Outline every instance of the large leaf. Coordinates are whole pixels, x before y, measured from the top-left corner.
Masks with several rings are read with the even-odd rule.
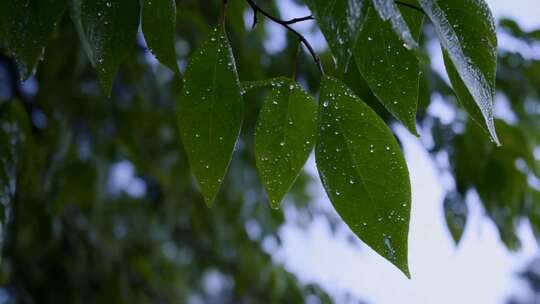
[[[185,73],[184,86],[179,101],[178,117],[181,137],[193,172],[198,181],[207,205],[212,206],[225,175],[231,159],[233,150],[241,128],[243,113],[243,102],[240,85],[231,48],[224,32],[223,28],[216,28],[211,35],[191,57]]]
[[[493,18],[487,4],[482,0],[454,0],[450,1],[432,0],[420,0],[419,2],[427,15],[433,23],[445,52],[447,72],[460,101],[476,122],[480,123],[483,128],[489,132],[493,141],[499,144],[494,123],[493,112],[493,100],[495,92],[495,79],[497,59],[497,40]]]
[[[2,30],[8,45],[9,51],[13,53],[17,62],[22,79],[26,79],[30,76],[36,65],[50,36],[66,7],[67,0],[2,0],[2,4],[0,8],[3,11],[0,17],[7,18],[0,23],[0,25],[7,27]]]
[[[290,188],[300,172],[313,148],[316,130],[316,118],[317,108],[313,98],[309,95],[297,84],[292,79],[281,78],[272,82],[272,89],[264,103],[259,116],[255,133],[255,148],[256,164],[273,208],[278,208],[283,198]]]
[[[391,131],[373,110],[357,97],[343,84],[337,79],[326,77],[322,79],[319,112],[319,128],[316,149],[317,166],[325,189],[336,210],[354,233],[368,245],[399,268],[405,274],[409,276],[407,256],[408,249],[408,231],[411,203],[411,191],[408,170],[401,149]]]
[[[147,44],[150,50],[157,58],[161,62],[175,72],[179,71],[176,59],[175,43],[176,25],[176,4],[175,0],[147,0],[143,2],[142,27]]]
[[[381,18],[385,21],[389,21],[393,29],[397,35],[401,38],[403,46],[409,49],[417,49],[418,45],[417,41],[413,37],[413,32],[409,28],[409,26],[402,15],[397,5],[394,0],[372,0],[375,9],[378,13]]]
[[[83,44],[90,60],[94,66],[101,84],[106,94],[109,95],[112,89],[112,85],[119,66],[125,57],[135,45],[135,39],[139,24],[140,14],[139,5],[139,1],[127,0],[73,0],[74,23],[79,27],[79,32]]]
[[[307,0],[306,2],[313,13],[316,20],[337,62],[337,66],[341,69],[346,70],[352,56],[352,49],[357,32],[362,22],[367,4],[367,0]]]
[[[399,37],[395,34],[391,24],[382,20],[373,8],[369,8],[366,19],[357,40],[354,53],[357,66],[373,92],[385,107],[399,120],[404,123],[412,133],[417,134],[416,127],[416,114],[417,110],[420,72],[418,59],[413,51],[407,49]],[[421,13],[408,7],[401,7],[402,14],[412,31],[416,42],[419,36],[423,18]]]

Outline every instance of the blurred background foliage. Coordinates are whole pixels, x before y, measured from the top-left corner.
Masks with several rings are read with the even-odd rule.
[[[254,125],[265,91],[256,91],[245,95],[245,118],[242,132],[227,179],[213,209],[206,208],[191,176],[177,131],[175,109],[180,79],[154,59],[147,49],[141,35],[120,70],[110,99],[105,97],[82,48],[69,14],[65,14],[50,40],[34,76],[21,83],[16,65],[0,41],[0,196],[2,223],[1,299],[7,303],[322,303],[334,301],[320,286],[304,284],[271,258],[280,246],[279,230],[285,223],[284,210],[271,211],[254,166],[253,143]],[[447,195],[443,205],[449,230],[457,244],[467,223],[468,202],[479,199],[487,215],[497,226],[501,239],[511,251],[521,247],[515,230],[519,222],[527,219],[540,239],[540,149],[540,59],[520,52],[500,50],[497,84],[498,131],[504,146],[498,149],[480,129],[461,111],[449,84],[425,57],[418,122],[422,141],[438,166]],[[250,10],[242,0],[230,0],[227,24],[241,80],[258,80],[291,74],[296,60],[297,39],[289,35],[283,50],[267,53],[265,46],[269,33],[269,25],[261,21],[253,32],[243,17]],[[190,53],[207,35],[219,18],[219,1],[177,0],[177,58],[182,71]],[[311,205],[310,185],[312,176],[301,174],[287,200],[287,208],[297,213],[298,222],[289,224],[304,226],[317,215],[326,215],[334,228],[343,224],[332,215]],[[512,20],[503,20],[499,28],[500,34],[533,51],[540,43],[539,31],[525,32]],[[389,123],[395,123],[369,89],[357,70],[350,68],[344,80]],[[318,91],[319,73],[310,56],[304,53],[298,58],[298,81],[314,94]],[[425,52],[435,39],[433,31],[427,24],[422,39]],[[333,65],[330,53],[320,54],[328,71]],[[278,16],[274,0],[263,4]],[[341,301],[359,302],[345,295]]]

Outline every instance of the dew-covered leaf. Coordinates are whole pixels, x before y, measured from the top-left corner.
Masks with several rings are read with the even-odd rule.
[[[374,93],[384,106],[414,134],[417,134],[416,127],[416,116],[418,99],[420,72],[418,59],[414,51],[408,50],[401,39],[395,35],[392,25],[388,22],[383,21],[373,8],[369,8],[363,27],[358,36],[354,51],[355,60],[360,71]],[[413,34],[416,42],[419,36],[423,18],[421,13],[408,7],[401,7],[402,14]]]
[[[144,33],[145,39],[150,50],[156,57],[161,62],[175,72],[178,72],[178,66],[176,60],[175,42],[176,30],[176,4],[175,0],[144,0],[142,10],[142,29]]]
[[[281,201],[292,185],[299,174],[313,148],[316,130],[317,107],[313,98],[291,79],[282,78],[273,81],[270,94],[265,100],[258,119],[255,134],[255,151],[256,163],[270,201],[270,205],[274,208],[279,208]]]
[[[395,33],[399,36],[402,41],[402,45],[403,45],[408,49],[418,49],[418,44],[414,36],[415,30],[411,31],[411,30],[400,10],[394,0],[372,0],[374,8],[378,13],[381,19],[385,21],[389,21]]]
[[[408,170],[400,148],[390,129],[378,115],[339,80],[328,77],[322,79],[319,109],[319,128],[316,146],[316,158],[318,170],[325,189],[336,210],[354,233],[368,245],[399,268],[405,275],[409,276],[407,256],[408,248],[408,232],[411,203],[411,191]]]
[[[95,68],[99,79],[105,93],[109,95],[112,89],[112,85],[120,64],[129,52],[135,45],[135,39],[138,29],[140,16],[139,1],[127,0],[73,0],[73,17],[75,25],[79,27],[79,34],[90,61]]]
[[[431,19],[445,53],[445,62],[448,74],[458,98],[473,119],[483,127],[490,135],[493,141],[499,144],[494,123],[493,112],[493,102],[495,91],[495,79],[497,60],[497,40],[493,18],[487,4],[482,0],[454,0],[450,1],[434,0],[418,0],[427,16]]]
[[[9,50],[14,56],[17,62],[22,79],[26,79],[30,76],[43,52],[48,40],[56,25],[66,8],[67,0],[2,0],[2,4],[0,8],[3,12],[0,17],[5,18],[0,24],[5,27],[3,35],[6,40]]]
[[[367,5],[367,0],[305,0],[308,6],[312,12],[332,52],[336,59],[338,68],[346,70],[352,57],[352,50],[357,32],[362,23]]]
[[[233,54],[224,30],[220,27],[215,29],[201,47],[192,54],[185,73],[184,86],[178,104],[178,118],[181,137],[192,170],[198,182],[207,205],[212,206],[228,168],[241,127],[244,107],[240,84],[235,65]]]

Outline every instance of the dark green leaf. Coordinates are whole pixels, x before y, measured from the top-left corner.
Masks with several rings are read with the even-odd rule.
[[[142,27],[148,47],[158,60],[175,72],[179,72],[176,60],[175,42],[176,30],[176,4],[175,0],[143,0]]]
[[[16,60],[21,74],[21,78],[25,79],[29,77],[34,69],[52,32],[63,13],[66,7],[67,0],[4,0],[1,9],[6,11],[5,19],[0,25],[6,26],[6,29],[2,29],[10,51],[14,54]]]
[[[185,81],[183,90],[179,99],[178,117],[181,137],[193,172],[199,183],[203,195],[208,206],[212,206],[230,162],[233,150],[241,128],[243,112],[244,108],[240,85],[231,48],[222,28],[216,28],[211,35],[191,57],[185,75]]]
[[[313,14],[330,48],[336,59],[338,68],[346,70],[352,56],[352,49],[357,32],[361,25],[367,5],[366,0],[307,0],[306,2]]]
[[[270,94],[264,103],[260,113],[255,133],[255,152],[257,167],[260,173],[272,207],[279,208],[281,201],[292,185],[303,167],[313,147],[316,129],[316,118],[317,108],[313,98],[291,79],[282,78],[273,81]]]
[[[372,0],[375,9],[378,13],[381,19],[385,21],[389,21],[395,33],[399,36],[402,41],[402,45],[408,49],[418,49],[418,44],[416,40],[413,36],[415,32],[410,30],[408,25],[406,21],[394,0]]]
[[[497,60],[497,40],[493,18],[487,4],[482,0],[455,0],[451,1],[433,0],[420,0],[419,2],[426,13],[433,23],[445,53],[445,62],[449,77],[460,101],[475,121],[488,131],[493,141],[500,145],[496,132],[493,115],[493,100],[495,92],[495,79]]]
[[[89,58],[96,70],[99,79],[105,93],[109,95],[112,89],[112,85],[119,66],[130,50],[134,47],[136,34],[138,29],[140,16],[139,1],[127,0],[73,0],[74,23],[80,27],[79,32]]]
[[[326,77],[322,80],[319,113],[319,129],[316,147],[316,157],[318,169],[325,189],[336,210],[355,234],[378,253],[394,264],[409,277],[407,255],[408,249],[408,231],[411,202],[411,191],[408,170],[401,149],[391,131],[373,110],[357,97],[343,84],[337,79]]]
[[[416,136],[416,116],[418,101],[419,82],[420,76],[419,63],[415,53],[407,49],[402,41],[395,34],[391,24],[382,20],[373,8],[369,8],[366,19],[357,40],[354,52],[355,60],[360,71],[374,93],[385,107]],[[413,33],[415,41],[418,40],[423,18],[422,14],[408,7],[402,7],[403,17],[409,25]]]

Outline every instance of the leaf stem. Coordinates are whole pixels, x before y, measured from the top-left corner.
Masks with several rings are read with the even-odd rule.
[[[257,21],[257,14],[260,13],[272,21],[284,27],[298,37],[303,45],[307,48],[310,54],[313,58],[320,72],[320,73],[324,75],[324,71],[319,57],[316,53],[311,45],[304,36],[290,26],[292,24],[303,21],[313,19],[313,16],[308,16],[300,18],[295,18],[287,21],[278,19],[260,7],[252,0],[246,0],[252,9],[254,13],[254,21],[253,26],[255,26]]]
[[[293,65],[292,73],[292,77],[291,78],[296,81],[298,63],[299,59],[300,52],[301,48],[301,40],[298,40],[297,46],[295,52],[295,57]]]
[[[222,27],[225,27],[226,12],[227,8],[228,0],[222,0],[221,13],[220,19],[220,23]]]

